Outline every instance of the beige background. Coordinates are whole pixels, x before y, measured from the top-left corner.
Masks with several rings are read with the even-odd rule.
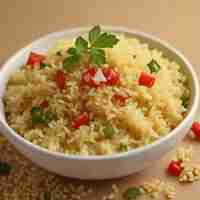
[[[200,30],[199,26],[200,18],[200,10],[199,12],[200,2],[197,0],[176,0],[172,1],[166,0],[120,0],[71,0],[73,1],[65,0],[0,0],[0,63],[2,63],[13,53],[18,49],[22,47],[36,38],[47,33],[70,27],[91,24],[97,24],[118,25],[136,29],[153,34],[169,42],[182,51],[195,67],[200,74],[199,66],[200,64],[200,51],[199,44]],[[171,153],[162,159],[162,162],[159,161],[150,168],[140,173],[118,180],[105,182],[101,181],[97,183],[99,193],[102,193],[113,182],[119,184],[121,189],[125,188],[129,185],[156,177],[161,177],[175,183],[174,179],[166,177],[164,169],[174,153]],[[177,184],[177,200],[200,200],[200,194],[199,183],[181,186]],[[195,151],[196,159],[200,164],[200,159],[197,154],[200,153],[200,144],[193,142]],[[188,141],[183,142],[188,144]]]

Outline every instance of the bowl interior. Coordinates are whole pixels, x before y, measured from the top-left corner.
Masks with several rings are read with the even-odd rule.
[[[45,53],[49,47],[53,45],[57,41],[62,39],[66,39],[73,38],[79,35],[82,35],[88,32],[92,27],[86,27],[84,28],[76,28],[72,30],[66,30],[49,34],[33,42],[24,48],[20,50],[9,59],[3,66],[0,73],[0,121],[7,125],[4,114],[3,97],[6,86],[6,83],[11,73],[12,73],[23,65],[26,61],[31,51]],[[114,32],[118,34],[124,34],[129,37],[134,37],[138,38],[141,42],[149,44],[149,48],[155,48],[161,50],[166,57],[171,60],[175,61],[182,66],[183,71],[188,74],[189,80],[189,86],[191,89],[191,95],[189,108],[188,115],[189,115],[194,103],[197,99],[198,82],[195,74],[189,62],[182,56],[180,52],[179,52],[168,44],[162,41],[147,34],[136,31],[129,31],[128,29],[124,28],[107,27],[103,27],[103,30]],[[16,134],[14,131],[11,132]],[[182,123],[184,123],[184,119]],[[27,142],[29,141],[24,141]]]

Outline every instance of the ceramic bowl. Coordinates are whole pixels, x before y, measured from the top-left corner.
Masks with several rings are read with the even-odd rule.
[[[120,27],[112,27],[104,26],[102,27],[105,31],[109,31],[117,33],[122,33],[128,36],[138,38],[143,42],[148,43],[150,48],[156,48],[160,50],[170,59],[172,59],[181,65],[184,72],[188,74],[191,91],[191,96],[188,114],[185,119],[181,122],[179,126],[172,131],[167,135],[151,144],[123,153],[113,155],[97,156],[79,156],[67,155],[60,153],[52,152],[31,143],[16,133],[6,122],[2,100],[9,75],[22,66],[27,59],[31,51],[40,52],[46,52],[49,47],[58,40],[68,38],[72,38],[86,33],[92,28],[90,27],[74,28],[52,33],[38,39],[16,53],[10,58],[7,61],[2,67],[0,73],[0,129],[4,136],[24,155],[38,165],[45,169],[67,177],[83,179],[107,179],[125,176],[143,169],[149,166],[175,147],[178,142],[185,136],[190,128],[196,112],[197,112],[199,97],[199,85],[196,74],[193,67],[185,57],[177,50],[165,42],[148,34]]]

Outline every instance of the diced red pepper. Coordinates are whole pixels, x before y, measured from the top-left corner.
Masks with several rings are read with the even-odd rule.
[[[112,98],[114,102],[115,102],[120,106],[124,106],[125,104],[125,102],[128,97],[129,96],[124,96],[120,94],[116,94],[118,93],[114,94]]]
[[[115,85],[119,83],[119,73],[114,70],[114,69],[110,67],[111,68],[105,68],[102,70],[104,78],[105,78],[105,81],[96,82],[95,80],[95,76],[97,72],[97,69],[95,68],[90,68],[85,71],[82,76],[82,82],[86,84],[91,87],[97,87],[104,84],[109,85]]]
[[[37,64],[41,64],[41,63],[45,58],[45,56],[37,53],[31,52],[28,59],[26,64],[29,65],[35,66],[33,65]]]
[[[76,129],[78,129],[81,125],[85,125],[89,123],[89,117],[87,113],[85,112],[82,114],[81,114],[73,119],[72,123],[72,127]]]
[[[111,85],[109,86],[116,85],[119,83],[120,79],[119,73],[113,68],[109,67],[108,68],[104,68],[103,71],[103,73],[107,81],[106,80],[106,85]]]
[[[167,170],[169,174],[170,174],[174,176],[178,176],[176,177],[180,176],[181,172],[182,172],[181,161],[180,160],[176,161],[172,160],[169,165]]]
[[[49,105],[48,101],[46,100],[44,100],[40,105],[41,109],[42,107],[43,109],[48,107]]]
[[[198,140],[200,140],[200,123],[198,122],[193,122],[191,129]]]
[[[139,80],[139,85],[141,85],[145,86],[149,88],[152,87],[155,82],[155,77],[152,76],[144,72],[143,71],[140,75]]]
[[[65,79],[66,81],[65,73],[63,71],[59,70],[58,70],[56,74],[55,80],[58,87],[58,88],[63,89],[64,89],[65,85]]]
[[[82,82],[87,85],[91,87],[97,87],[98,85],[93,79],[93,78],[95,75],[97,70],[95,69],[97,68],[90,68],[86,70],[82,75]]]

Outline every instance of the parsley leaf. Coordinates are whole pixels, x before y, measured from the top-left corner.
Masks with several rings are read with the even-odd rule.
[[[93,47],[98,48],[113,48],[114,45],[118,43],[119,40],[115,35],[107,33],[106,31],[105,33],[101,34],[94,43],[93,46]]]
[[[74,65],[78,62],[79,58],[79,55],[73,54],[75,55],[72,55],[64,59],[63,64],[64,69],[70,71]]]
[[[89,32],[88,41],[89,39],[89,45],[87,40],[80,36],[75,40],[75,43],[73,47],[69,48],[67,52],[68,52],[69,56],[64,59],[63,64],[64,69],[71,71],[76,64],[81,61],[81,57],[82,59],[86,54],[86,56],[90,56],[89,58],[92,64],[95,65],[100,65],[106,63],[105,53],[103,49],[104,48],[111,48],[116,44],[117,44],[119,40],[114,34],[106,33],[108,32],[101,33],[101,29],[99,25],[95,25]]]
[[[157,61],[153,59],[146,65],[150,68],[149,69],[151,72],[152,74],[153,72],[158,73],[160,70],[160,66],[157,62]]]
[[[64,69],[69,71],[74,68],[72,67],[78,62],[80,58],[82,53],[88,49],[88,43],[84,38],[80,37],[78,37],[75,42],[75,47],[73,47],[69,48],[67,52],[71,55],[69,56],[68,57],[64,59],[63,64]]]
[[[112,139],[112,138],[115,133],[115,131],[111,124],[107,124],[104,128],[103,130],[105,138],[108,139]]]
[[[9,174],[11,170],[11,166],[7,163],[5,162],[1,162],[0,160],[0,175],[3,174]]]
[[[78,53],[77,54],[77,49],[73,47],[72,47],[70,48],[69,48],[67,52],[71,55],[77,55]]]
[[[128,200],[134,200],[138,198],[136,197],[139,197],[142,193],[141,188],[139,187],[130,187],[132,188],[128,188],[123,195],[124,198]]]
[[[91,45],[96,41],[100,34],[101,30],[100,26],[98,25],[95,26],[90,30],[89,35],[89,41],[91,44]]]
[[[92,48],[90,51],[90,55],[91,61],[92,64],[97,65],[105,64],[105,52],[101,49]]]
[[[77,38],[75,42],[75,46],[78,54],[80,54],[87,50],[88,48],[88,43],[84,38],[80,36],[80,37]]]

